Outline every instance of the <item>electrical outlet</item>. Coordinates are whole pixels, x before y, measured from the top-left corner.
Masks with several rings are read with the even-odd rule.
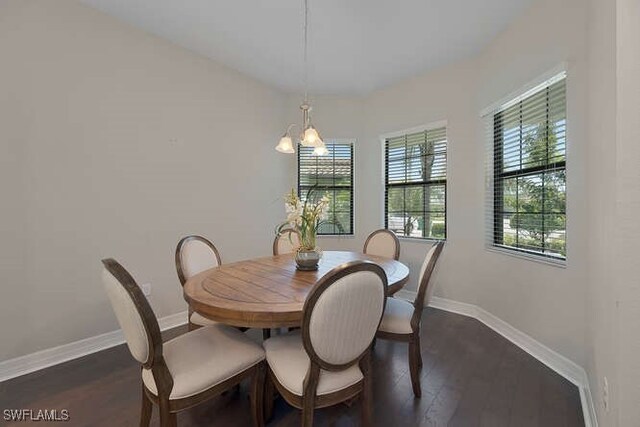
[[[150,296],[152,287],[151,288],[151,283],[145,283],[141,285],[141,286],[143,293],[146,296]]]
[[[606,375],[603,379],[603,405],[606,412],[610,411],[609,410],[609,384]]]

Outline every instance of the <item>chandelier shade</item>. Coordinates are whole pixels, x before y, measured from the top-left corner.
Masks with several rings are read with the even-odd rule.
[[[325,145],[324,144],[320,146],[317,146],[313,151],[312,155],[320,156],[324,156],[329,154],[329,152]]]
[[[292,138],[288,134],[284,134],[281,138],[278,144],[275,149],[280,152],[283,153],[287,154],[291,154],[295,153],[295,150],[293,144]]]
[[[304,131],[301,140],[301,145],[308,147],[318,147],[325,146],[317,130],[313,126],[309,124]]]

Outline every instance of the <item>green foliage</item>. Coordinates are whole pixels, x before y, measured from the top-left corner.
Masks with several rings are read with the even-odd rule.
[[[415,185],[417,186],[399,187],[390,188],[388,192],[388,212],[422,212],[424,205],[423,189],[422,185]]]
[[[439,239],[444,239],[445,237],[445,224],[443,223],[433,223],[431,229],[431,237]]]
[[[566,257],[566,242],[564,238],[560,239],[551,239],[547,240],[545,244],[546,246],[547,251],[558,253],[564,257]]]
[[[510,227],[525,232],[534,239],[540,241],[552,232],[565,229],[565,184],[566,180],[564,171],[548,173],[517,178],[518,201],[514,196],[505,197],[504,201],[506,209],[514,212],[510,220]]]
[[[351,233],[351,189],[334,189],[334,190],[324,187],[319,188],[331,196],[331,199],[328,207],[327,216],[327,220],[325,220],[319,230],[319,234],[347,234]]]
[[[515,234],[504,234],[503,245],[527,249],[533,249],[540,248],[540,241],[533,238],[523,236],[519,236],[517,242]],[[566,244],[564,238],[560,239],[547,239],[545,242],[545,251],[560,254],[558,255],[566,256]]]
[[[514,234],[504,233],[503,244],[527,249],[538,250],[542,249],[543,241],[545,250],[565,255],[566,251],[564,233],[566,226],[565,216],[566,202],[566,178],[565,169],[535,174],[503,180],[503,203],[505,212],[513,212],[509,217],[509,228],[519,231],[517,241]],[[526,133],[522,142],[523,164],[527,167],[544,166],[564,159],[563,151],[559,145],[553,124],[541,124],[534,129]]]

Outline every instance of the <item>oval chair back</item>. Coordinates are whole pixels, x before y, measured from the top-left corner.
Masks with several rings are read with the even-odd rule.
[[[423,309],[428,304],[433,288],[429,286],[430,280],[440,255],[444,247],[444,241],[437,241],[430,249],[427,253],[420,272],[418,291],[414,303],[414,314],[411,323],[414,331],[419,324]]]
[[[144,294],[128,271],[112,258],[102,260],[104,268],[102,275],[103,284],[123,333],[132,356],[146,369],[150,369],[160,392],[168,397],[173,387],[173,380],[164,360],[163,355],[163,347],[160,329],[155,315]]]
[[[158,323],[150,306],[143,293],[129,273],[114,259],[106,259],[102,261],[104,266],[102,277],[103,284],[112,306],[114,312],[125,337],[127,344],[132,355],[137,361],[144,365],[152,365],[155,345],[153,336],[160,336]]]
[[[400,255],[400,243],[398,238],[393,232],[386,229],[380,229],[371,233],[367,238],[364,245],[363,252],[366,254],[379,256],[398,260]]]
[[[312,369],[339,370],[345,369],[357,362],[369,351],[383,314],[386,301],[387,278],[383,268],[371,262],[355,261],[343,265],[328,273],[314,286],[305,302],[303,310],[302,335],[303,344],[311,360]]]
[[[212,242],[203,236],[195,235],[191,235],[185,237],[180,240],[176,248],[175,257],[176,269],[181,285],[184,285],[189,278],[205,270],[221,265],[222,261],[219,252]]]
[[[300,245],[300,236],[298,231],[294,229],[290,228],[286,228],[281,230],[275,238],[273,244],[273,256],[277,255],[291,253],[295,252]]]

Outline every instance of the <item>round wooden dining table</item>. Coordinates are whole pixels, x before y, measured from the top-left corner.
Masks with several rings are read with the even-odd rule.
[[[238,327],[266,328],[292,327],[301,325],[303,305],[310,290],[324,275],[337,266],[354,260],[366,260],[376,263],[384,269],[388,280],[388,295],[392,295],[403,287],[409,277],[409,268],[396,260],[356,252],[340,251],[324,251],[317,271],[300,271],[296,269],[293,253],[259,258],[226,264],[204,271],[187,280],[183,289],[185,299],[193,310],[209,319]]]

